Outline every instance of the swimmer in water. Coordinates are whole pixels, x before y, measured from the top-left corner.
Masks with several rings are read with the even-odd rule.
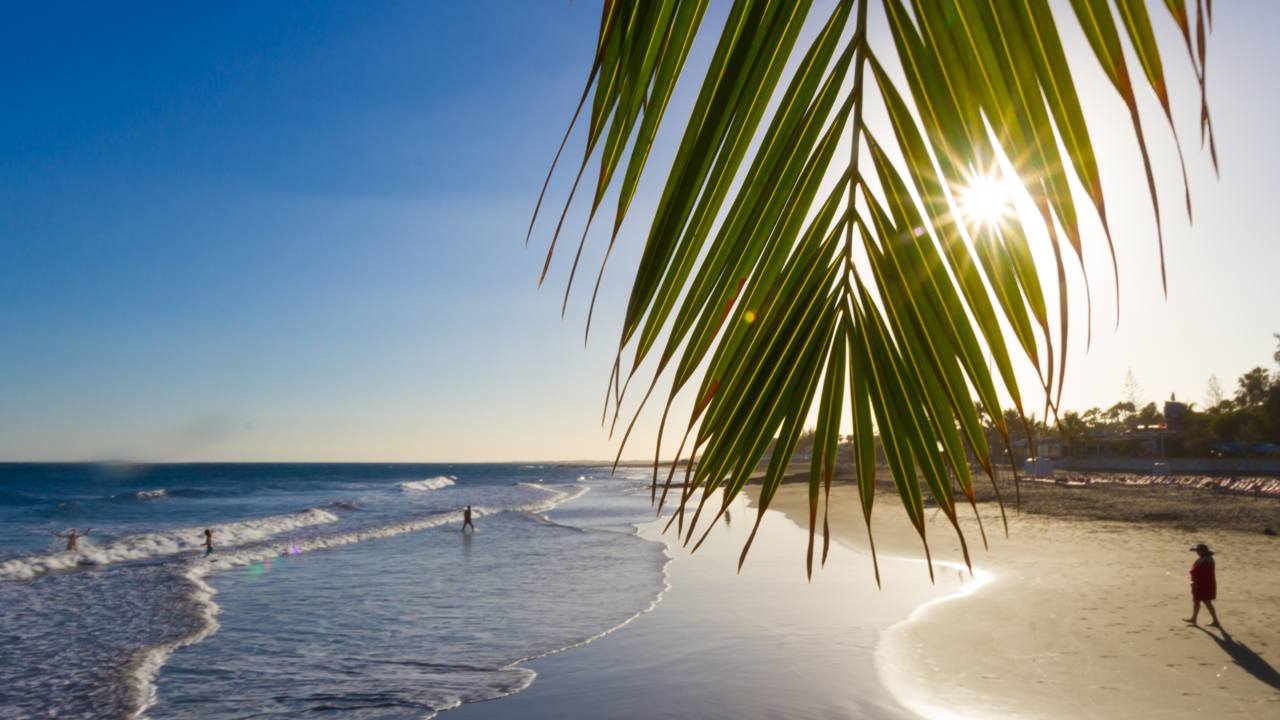
[[[74,527],[65,533],[60,533],[56,532],[52,533],[54,536],[67,539],[67,544],[66,551],[77,551],[78,537],[90,535],[92,527],[86,529],[82,532],[78,532]]]
[[[464,520],[462,529],[464,533],[469,526],[474,533],[475,528],[472,522],[472,510],[470,505],[467,505],[464,511]]]
[[[209,528],[204,529],[206,553],[205,554],[206,557],[213,552],[213,531]]]

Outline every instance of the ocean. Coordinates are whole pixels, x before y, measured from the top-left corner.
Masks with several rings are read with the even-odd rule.
[[[442,710],[519,692],[535,675],[520,663],[590,641],[616,629],[654,605],[666,587],[666,546],[637,536],[636,525],[653,517],[645,472],[586,465],[190,464],[170,465],[0,464],[0,717],[196,718],[334,716],[357,718],[431,717]],[[92,528],[72,553],[53,532]],[[473,506],[475,533],[461,533],[462,508]],[[204,528],[213,529],[214,551],[205,556]]]

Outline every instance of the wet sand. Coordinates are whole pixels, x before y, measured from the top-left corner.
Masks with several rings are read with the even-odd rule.
[[[585,717],[636,718],[1077,718],[1081,717],[1274,718],[1280,712],[1280,538],[1223,529],[1216,515],[1197,531],[1191,509],[1174,524],[1122,522],[1081,518],[1081,503],[1098,498],[1041,498],[1040,513],[1060,502],[1071,517],[1009,513],[1010,537],[1003,536],[996,505],[980,503],[991,546],[984,551],[971,513],[961,521],[973,553],[975,575],[964,570],[958,544],[945,518],[931,510],[928,529],[937,583],[930,586],[920,542],[893,494],[878,493],[874,524],[883,588],[876,589],[855,488],[839,482],[832,490],[832,549],[827,567],[805,582],[804,559],[808,521],[806,486],[785,484],[774,499],[742,574],[734,574],[738,555],[757,513],[747,496],[735,502],[731,525],[714,530],[704,546],[692,556],[655,522],[641,528],[642,535],[668,544],[670,587],[654,609],[603,638],[523,665],[539,673],[532,686],[513,696],[449,711],[448,720]],[[1184,624],[1190,608],[1187,574],[1195,542],[1207,542],[1218,552],[1219,602],[1225,634],[1215,629]],[[1108,514],[1141,514],[1150,499],[1134,494],[1130,509],[1107,503]],[[1196,496],[1177,498],[1179,505],[1195,506]]]
[[[1010,516],[1008,539],[1002,535],[996,506],[981,504],[991,548],[983,552],[971,511],[962,523],[974,555],[975,566],[991,574],[990,582],[970,595],[928,605],[884,633],[876,655],[879,676],[903,705],[926,718],[1075,718],[1079,717],[1280,718],[1280,539],[1253,532],[1126,523],[1032,515]],[[1198,542],[1207,542],[1217,553],[1219,611],[1226,633],[1208,627],[1209,615],[1202,609],[1199,628],[1183,623],[1190,611],[1188,570],[1195,556],[1187,549]],[[872,524],[880,554],[922,557],[921,544],[895,497],[881,492]],[[831,524],[835,542],[866,553],[866,532],[854,487],[841,483],[832,490]],[[945,517],[931,511],[928,535],[934,559],[959,560],[959,546]],[[807,487],[785,484],[770,507],[785,513],[800,527],[808,527]]]
[[[640,528],[644,536],[666,542],[673,559],[667,570],[670,586],[654,609],[612,633],[587,644],[523,664],[539,673],[530,688],[506,698],[462,707],[441,715],[446,720],[472,720],[492,718],[834,718],[881,718],[899,720],[915,717],[882,686],[876,671],[875,654],[882,631],[902,621],[919,604],[956,592],[962,585],[954,571],[933,587],[923,566],[916,561],[882,562],[881,572],[893,581],[889,589],[876,592],[869,556],[838,544],[832,547],[827,570],[807,584],[803,568],[807,534],[777,512],[768,511],[741,575],[735,572],[738,556],[757,514],[744,497],[735,502],[728,528],[722,524],[693,556],[653,522]]]

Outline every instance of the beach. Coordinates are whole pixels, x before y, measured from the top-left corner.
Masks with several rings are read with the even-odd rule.
[[[646,471],[585,465],[160,465],[111,476],[89,466],[8,467],[7,487],[26,502],[9,506],[0,530],[17,551],[0,558],[0,602],[7,607],[0,630],[12,640],[0,648],[0,716],[240,718],[247,707],[278,717],[321,712],[361,718],[856,718],[876,719],[1142,717],[1270,718],[1280,712],[1280,679],[1273,668],[1280,643],[1277,538],[1229,529],[1273,522],[1278,503],[1183,489],[1025,487],[1023,515],[1010,508],[1009,537],[1002,535],[997,505],[980,503],[991,547],[984,551],[972,517],[962,519],[975,564],[970,572],[943,517],[928,509],[933,579],[916,536],[893,493],[878,493],[874,524],[882,585],[878,587],[854,486],[837,481],[831,495],[832,542],[826,564],[806,579],[808,500],[804,482],[785,482],[762,517],[750,484],[697,548],[653,516]],[[1202,541],[1217,549],[1220,610],[1227,633],[1187,626],[1189,547]],[[36,526],[93,517],[96,527],[77,553],[60,552]],[[475,510],[475,533],[459,533],[460,507]],[[1142,516],[1146,510],[1174,519],[1155,523],[1095,519]],[[208,525],[219,545],[207,558],[198,543]],[[740,572],[737,560],[759,517],[755,542]]]
[[[1009,507],[1009,537],[1004,537],[996,504],[980,503],[991,546],[984,551],[972,515],[961,521],[973,554],[974,572],[967,571],[946,519],[931,509],[928,530],[937,583],[930,585],[918,537],[892,494],[879,492],[873,522],[883,586],[876,589],[855,488],[838,482],[831,492],[832,545],[827,565],[806,582],[803,565],[808,521],[807,487],[787,482],[776,493],[741,575],[733,570],[755,515],[756,485],[734,503],[731,526],[716,530],[693,556],[656,522],[641,526],[640,536],[665,542],[673,559],[667,570],[669,586],[653,609],[593,643],[524,664],[538,675],[529,688],[512,696],[447,712],[448,719],[600,717],[1009,718],[1154,717],[1169,718],[1270,718],[1280,711],[1280,680],[1272,668],[1280,651],[1280,560],[1276,538],[1254,533],[1079,518],[1083,499],[1061,497],[1062,488],[1033,489],[1040,509],[1069,516],[1019,514]],[[1219,609],[1227,637],[1210,628],[1207,610],[1198,629],[1182,622],[1190,611],[1187,573],[1194,556],[1188,547],[1203,540],[1218,550]],[[1111,504],[1109,512],[1149,502],[1150,498],[1127,498]],[[1162,501],[1169,506],[1198,502],[1191,495]]]
[[[9,4],[6,19],[0,189],[0,720],[1112,720],[1280,720],[1280,251],[1274,205],[1280,2],[1175,1],[615,0],[371,2]]]
[[[521,665],[538,675],[527,689],[506,698],[464,706],[441,715],[446,720],[589,717],[628,718],[879,718],[905,720],[915,716],[886,690],[875,670],[875,651],[883,630],[905,620],[915,606],[961,591],[966,582],[953,571],[933,586],[923,565],[913,560],[882,561],[881,574],[894,580],[890,588],[876,592],[870,557],[852,548],[833,544],[826,569],[806,583],[804,561],[807,533],[776,511],[767,511],[742,572],[736,572],[739,553],[752,528],[757,513],[746,493],[733,502],[728,525],[722,521],[695,554],[682,547],[672,533],[662,534],[662,521],[640,525],[640,537],[665,542],[672,561],[667,568],[669,586],[651,610],[611,633],[588,644]]]
[[[923,606],[882,635],[876,654],[878,674],[894,696],[914,713],[927,718],[1073,718],[1078,717],[1275,718],[1280,710],[1280,601],[1280,540],[1257,532],[1245,532],[1014,513],[1009,507],[1009,537],[1002,534],[996,505],[980,503],[991,548],[983,552],[971,509],[960,514],[977,569],[990,575],[989,582],[972,594]],[[1215,549],[1218,574],[1218,610],[1227,635],[1207,626],[1209,614],[1202,609],[1199,628],[1182,622],[1190,614],[1189,569],[1195,556],[1188,548],[1201,541]],[[921,543],[894,496],[880,492],[872,522],[878,553],[922,558]],[[832,489],[830,517],[835,542],[866,553],[866,533],[854,486],[839,483]],[[960,560],[959,546],[945,517],[931,510],[927,531],[934,560]],[[784,484],[770,506],[807,528],[807,488]]]

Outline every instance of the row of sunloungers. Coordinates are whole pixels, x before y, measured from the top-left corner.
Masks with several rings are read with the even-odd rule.
[[[1217,491],[1273,497],[1280,497],[1280,478],[1260,476],[1246,477],[1220,477],[1185,475],[1147,475],[1119,473],[1115,474],[1085,474],[1073,473],[1065,476],[1058,476],[1052,480],[1060,484],[1079,485],[1088,485],[1096,483],[1118,484],[1136,486],[1162,485],[1206,489]]]

